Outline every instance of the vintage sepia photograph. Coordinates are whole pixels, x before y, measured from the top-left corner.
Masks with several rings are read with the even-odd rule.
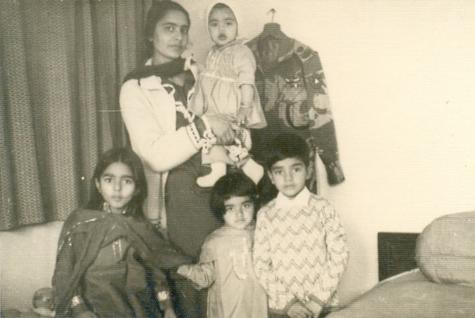
[[[475,28],[475,1],[467,0],[55,0],[0,0],[0,318],[64,317],[211,318],[475,318]]]

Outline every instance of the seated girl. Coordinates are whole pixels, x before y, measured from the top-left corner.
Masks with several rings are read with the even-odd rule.
[[[53,280],[57,317],[156,317],[175,318],[165,274],[162,270],[173,269],[184,263],[190,263],[190,259],[178,253],[143,216],[142,205],[147,195],[147,187],[142,163],[138,156],[130,150],[123,148],[109,150],[101,156],[93,174],[90,200],[86,207],[73,211],[65,222],[59,239],[56,264]]]

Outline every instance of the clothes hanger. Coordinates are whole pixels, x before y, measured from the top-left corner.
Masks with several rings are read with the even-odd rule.
[[[260,36],[261,38],[270,37],[268,36],[278,39],[283,39],[288,38],[281,30],[280,24],[274,22],[274,18],[275,14],[277,11],[273,8],[271,8],[267,13],[267,14],[271,14],[271,22],[265,24]]]

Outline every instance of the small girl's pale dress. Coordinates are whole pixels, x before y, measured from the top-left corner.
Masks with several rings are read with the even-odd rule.
[[[197,288],[205,288],[209,287],[208,294],[207,318],[267,318],[267,298],[264,290],[259,284],[254,273],[252,259],[252,239],[253,227],[241,230],[224,225],[209,235],[203,245],[199,263],[194,265],[184,265],[180,267],[178,273],[186,277],[195,283]]]
[[[254,56],[252,52],[243,42],[243,40],[235,40],[221,47],[214,46],[209,52],[206,61],[205,69],[200,74],[198,84],[190,105],[191,110],[198,115],[207,114],[224,114],[236,117],[241,101],[240,85],[247,84],[254,86],[254,98],[251,106],[252,110],[246,121],[246,127],[255,129],[264,128],[267,124],[260,102],[259,95],[255,86],[255,78],[256,64]],[[203,164],[219,161],[232,163],[227,156],[226,151],[223,146],[213,146],[209,154],[203,154]]]

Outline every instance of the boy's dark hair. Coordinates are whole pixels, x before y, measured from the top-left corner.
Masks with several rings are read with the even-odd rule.
[[[99,192],[96,186],[95,181],[100,179],[105,170],[113,163],[120,162],[128,166],[133,174],[133,179],[135,183],[135,191],[133,197],[126,207],[126,215],[129,215],[140,218],[144,217],[143,208],[142,209],[143,203],[147,196],[147,185],[143,166],[141,160],[135,152],[127,148],[113,148],[102,154],[99,158],[91,180],[90,197],[88,202],[85,207],[89,209],[99,210],[103,209],[104,200],[102,196]]]
[[[189,26],[191,26],[191,22],[189,14],[187,10],[182,6],[178,3],[170,0],[163,0],[161,1],[153,1],[152,5],[148,11],[145,23],[145,37],[146,51],[147,57],[151,57],[153,50],[153,44],[150,43],[149,39],[153,37],[156,25],[159,21],[163,18],[171,11],[177,11],[182,12],[186,16]]]
[[[308,168],[309,162],[309,148],[305,140],[299,136],[295,134],[287,133],[282,133],[275,137],[270,143],[267,148],[266,156],[265,165],[268,171],[270,171],[273,165],[277,162],[285,159],[292,158],[299,158]]]
[[[257,191],[256,186],[253,181],[242,172],[238,171],[229,173],[218,180],[213,187],[210,198],[210,208],[219,221],[224,222],[223,217],[225,213],[225,201],[235,196],[248,196],[255,203],[255,210],[257,210]]]

